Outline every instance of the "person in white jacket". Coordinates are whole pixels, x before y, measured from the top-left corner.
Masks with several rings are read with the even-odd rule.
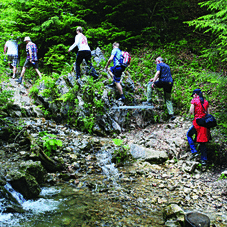
[[[97,72],[96,71],[93,66],[91,62],[91,51],[89,46],[88,45],[87,39],[85,35],[83,35],[83,31],[82,27],[77,27],[77,31],[76,29],[77,34],[75,37],[75,41],[68,51],[69,52],[75,48],[76,46],[78,47],[78,51],[76,61],[76,79],[78,79],[81,77],[80,70],[80,65],[82,62],[84,58],[86,62],[89,65],[90,69],[90,73],[95,79],[98,78]]]

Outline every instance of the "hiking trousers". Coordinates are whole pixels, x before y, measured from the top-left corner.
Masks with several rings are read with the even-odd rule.
[[[187,138],[189,145],[191,149],[191,153],[195,153],[197,152],[196,148],[193,138],[194,134],[195,136],[195,141],[196,139],[197,133],[195,128],[194,126],[190,126],[192,127],[188,130],[187,134]],[[206,143],[202,142],[198,143],[200,144],[199,148],[201,155],[201,160],[207,161],[207,152]]]
[[[82,51],[78,51],[76,61],[76,77],[77,79],[81,77],[80,70],[80,65],[82,62],[84,58],[86,62],[89,67],[90,70],[89,71],[91,75],[95,78],[99,77],[98,76],[96,71],[93,66],[91,62],[91,51],[89,50],[86,50]]]
[[[165,102],[167,106],[167,110],[169,115],[173,115],[174,114],[172,101],[171,100],[171,92],[173,84],[174,83],[162,82],[161,82],[158,81],[153,84],[159,88],[163,88],[164,92],[164,96]],[[147,102],[153,103],[152,102],[153,87],[152,89],[153,82],[149,82],[148,84],[147,91]]]

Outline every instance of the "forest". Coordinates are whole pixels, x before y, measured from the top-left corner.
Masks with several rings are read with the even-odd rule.
[[[40,0],[3,0],[0,4],[0,44],[2,49],[0,63],[1,82],[5,80],[4,71],[6,67],[5,57],[3,50],[5,42],[13,35],[20,45],[20,65],[22,66],[26,57],[24,37],[28,35],[37,46],[40,70],[47,80],[64,74],[70,71],[76,56],[76,51],[69,53],[67,51],[74,41],[77,26],[82,26],[92,51],[98,47],[100,47],[107,59],[111,51],[113,42],[119,42],[121,49],[128,50],[132,56],[132,64],[128,70],[134,81],[145,83],[154,71],[153,59],[161,54],[171,67],[175,83],[173,97],[178,114],[184,115],[188,111],[191,90],[199,86],[210,95],[209,99],[214,102],[215,110],[222,109],[216,113],[222,119],[221,125],[226,132],[226,71],[227,49],[226,39],[227,35],[226,22],[227,0],[211,0],[207,1],[193,0],[176,0],[170,1],[166,0],[159,2],[147,0],[142,2],[134,0],[123,1],[113,0],[87,1],[83,0],[71,1],[65,0],[61,1],[55,0],[48,1]],[[36,76],[31,70],[25,73],[27,79],[33,79],[34,86],[31,91],[35,91]],[[104,74],[103,69],[106,63],[104,60],[97,68],[100,74]],[[2,92],[2,107],[7,100]]]
[[[227,194],[227,91],[227,0],[165,0],[161,1],[147,0],[142,1],[132,0],[1,0],[0,5],[0,186],[1,226],[157,226],[185,226],[185,215],[190,211],[202,212],[210,218],[212,226],[226,226]],[[202,147],[206,142],[196,143],[196,149],[200,152],[192,154],[187,138],[194,116],[189,114],[193,89],[201,88],[205,98],[209,103],[209,110],[217,121],[217,126],[211,129],[211,138],[207,146],[207,160],[202,160]],[[160,55],[170,67],[173,83],[171,98],[173,104],[174,116],[168,113],[162,89],[154,89],[153,93],[152,108],[143,104],[147,99],[148,82],[157,73],[155,59]],[[119,101],[119,93],[115,86],[110,86],[112,79],[105,68],[108,62],[114,42],[120,43],[120,50],[129,52],[131,56],[131,63],[122,74],[122,84],[125,101]],[[81,78],[76,78],[75,69],[75,61],[77,57],[77,47],[68,53],[69,47],[74,43],[78,26],[82,27],[92,53],[92,63],[99,76],[91,77],[86,63],[81,64]],[[37,46],[40,76],[32,69],[27,69],[21,83],[17,80],[21,75],[21,71],[26,59],[26,43],[24,39],[29,36]],[[16,40],[19,47],[19,62],[15,79],[8,64],[4,48],[6,42],[11,39]],[[19,194],[18,201],[12,194]]]

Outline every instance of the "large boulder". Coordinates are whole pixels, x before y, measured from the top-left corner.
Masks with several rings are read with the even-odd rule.
[[[46,170],[45,170],[40,161],[35,161],[35,162],[31,160],[27,160],[29,161],[22,162],[20,165],[20,169],[21,169],[27,173],[33,176],[39,184],[41,184],[43,183],[45,179],[45,175],[47,174]]]
[[[41,189],[35,178],[31,175],[21,170],[14,170],[8,172],[6,178],[7,176],[7,181],[9,181],[13,188],[15,190],[22,194],[26,199],[32,199],[38,197],[41,191]]]
[[[165,162],[168,158],[168,156],[166,152],[162,150],[158,150],[146,148],[135,144],[132,144],[130,147],[130,151],[133,158],[138,159],[149,162],[149,163],[153,164],[157,164]]]

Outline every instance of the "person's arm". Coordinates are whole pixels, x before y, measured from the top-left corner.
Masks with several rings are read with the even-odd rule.
[[[105,69],[107,70],[108,67],[112,60],[113,60],[114,56],[115,55],[111,55],[107,62]]]
[[[71,51],[78,45],[79,41],[79,36],[78,34],[75,38],[75,42],[73,44],[68,50],[69,53]]]
[[[194,104],[191,104],[189,112],[192,116],[194,113]]]
[[[154,82],[159,78],[160,72],[161,71],[157,71],[154,77],[155,78],[152,78],[153,83]]]

